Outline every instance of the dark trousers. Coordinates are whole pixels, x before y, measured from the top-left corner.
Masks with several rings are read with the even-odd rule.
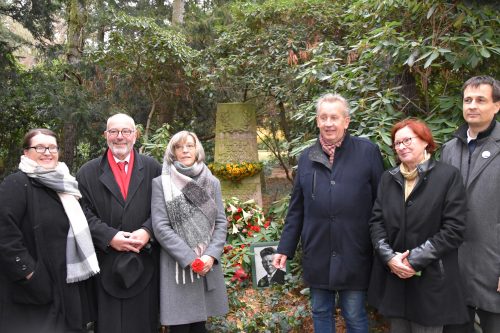
[[[205,325],[205,321],[201,321],[203,322],[198,322],[180,325],[173,325],[169,326],[169,328],[168,332],[171,333],[207,333],[207,331]]]
[[[494,313],[490,312],[480,309],[476,309],[472,307],[468,307],[470,320],[468,323],[460,325],[446,325],[444,328],[443,333],[475,333],[474,323],[475,315],[479,317],[482,333],[500,333],[500,313]]]

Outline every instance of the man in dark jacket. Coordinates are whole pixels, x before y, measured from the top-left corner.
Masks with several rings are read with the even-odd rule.
[[[366,291],[368,284],[372,261],[372,248],[369,233],[368,225],[380,178],[383,171],[382,157],[377,146],[366,139],[352,136],[347,131],[350,119],[348,102],[340,95],[326,94],[318,100],[316,110],[316,120],[320,133],[317,142],[301,154],[285,225],[273,264],[278,268],[284,268],[288,258],[292,258],[300,238],[303,251],[303,276],[306,283],[310,286],[313,321],[316,333],[335,332],[334,308],[337,292],[339,296],[341,310],[346,322],[348,332],[368,332],[368,322],[365,307]]]
[[[153,234],[150,214],[151,200],[151,180],[161,174],[161,166],[156,160],[138,153],[132,149],[137,137],[134,119],[124,114],[116,114],[108,119],[105,135],[108,147],[104,155],[89,162],[82,166],[77,175],[80,190],[82,194],[82,205],[87,218],[96,250],[101,270],[95,281],[97,301],[97,319],[95,329],[97,333],[158,332],[158,307],[159,303],[158,278],[158,249],[151,240]]]
[[[495,118],[500,108],[500,82],[490,76],[479,76],[468,79],[463,86],[463,116],[466,123],[457,130],[453,138],[443,146],[441,160],[458,168],[462,174],[467,194],[467,206],[466,229],[463,243],[459,249],[459,264],[471,320],[467,327],[445,327],[445,332],[474,332],[474,313],[478,315],[483,333],[500,332],[500,209],[499,201],[500,191],[500,124]]]

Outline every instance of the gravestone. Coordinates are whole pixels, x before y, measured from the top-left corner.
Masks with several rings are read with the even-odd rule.
[[[258,159],[256,126],[256,117],[255,106],[251,104],[241,103],[222,103],[217,105],[215,147],[215,154],[214,158],[216,163],[238,163],[247,162],[258,163]],[[237,197],[242,200],[254,199],[258,205],[262,206],[261,179],[259,173],[253,176],[244,178],[239,182],[234,182],[220,178],[223,198]]]

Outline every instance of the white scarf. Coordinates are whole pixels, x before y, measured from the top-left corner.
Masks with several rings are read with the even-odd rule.
[[[68,167],[60,161],[54,169],[45,169],[34,161],[25,156],[21,156],[21,161],[18,168],[29,177],[37,180],[44,185],[53,190],[58,194],[70,224],[68,232],[66,249],[67,283],[71,283],[85,280],[96,274],[100,271],[91,236],[87,221],[82,209],[78,201],[81,197],[76,180],[69,172]]]

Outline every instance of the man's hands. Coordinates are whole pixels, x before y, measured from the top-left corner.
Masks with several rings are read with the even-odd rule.
[[[286,266],[287,256],[282,254],[276,253],[273,258],[273,266],[277,268],[278,269],[285,269]]]
[[[150,238],[149,234],[146,230],[141,228],[132,232],[120,231],[116,234],[110,242],[111,247],[118,251],[130,251],[134,252],[139,253],[142,248],[149,242]]]

